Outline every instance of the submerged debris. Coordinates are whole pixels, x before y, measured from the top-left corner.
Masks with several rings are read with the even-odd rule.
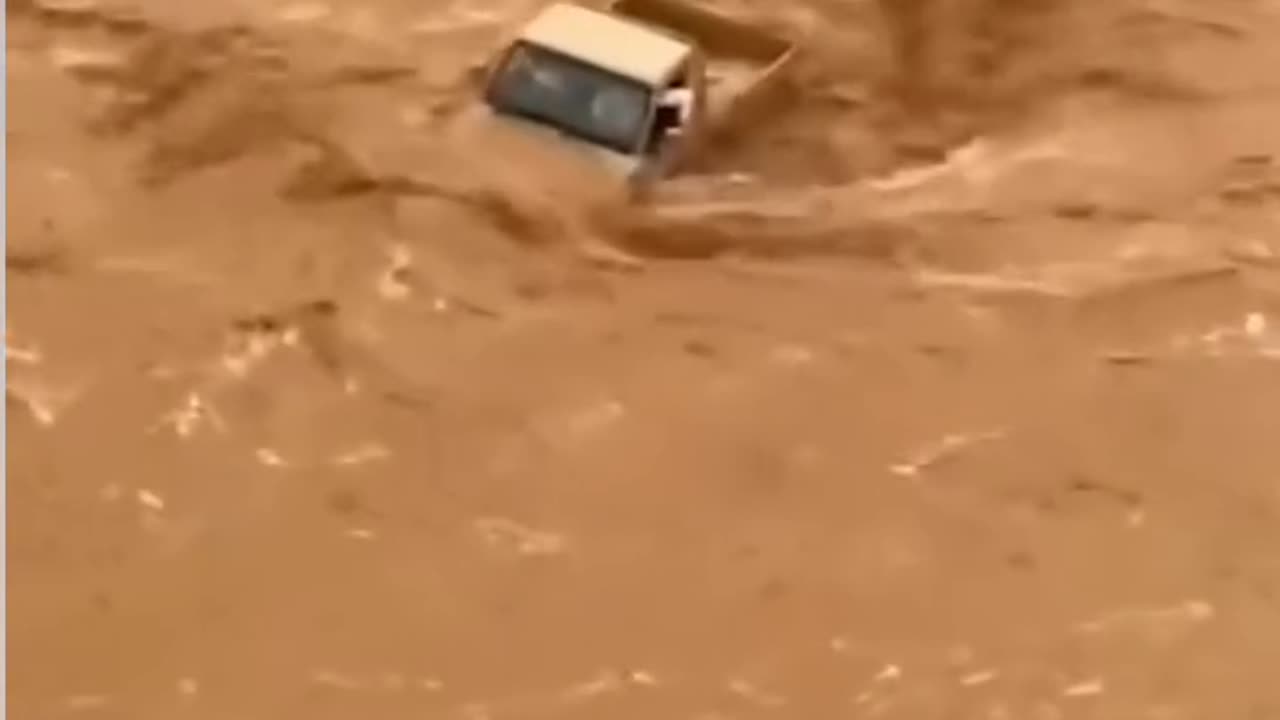
[[[1262,337],[1266,334],[1268,326],[1267,319],[1265,315],[1259,312],[1250,312],[1245,318],[1243,328],[1245,335],[1252,339],[1258,339]]]
[[[413,264],[412,255],[407,245],[398,243],[391,246],[388,251],[389,261],[389,266],[379,277],[377,284],[378,294],[384,299],[391,301],[401,301],[406,299],[412,294],[413,288],[411,268]]]
[[[104,695],[93,695],[85,694],[83,695],[74,695],[66,698],[63,703],[68,710],[73,711],[84,711],[101,709],[109,705],[111,701],[111,697]]]
[[[976,687],[988,684],[999,676],[999,672],[993,669],[971,672],[960,679],[960,684],[965,687]]]
[[[966,274],[925,269],[913,273],[913,279],[917,286],[928,289],[954,290],[992,295],[1022,295],[1041,296],[1058,299],[1072,297],[1072,291],[1057,281],[1011,276],[1007,274]]]
[[[563,536],[530,528],[507,518],[493,517],[485,517],[474,522],[475,527],[485,541],[492,546],[513,549],[520,555],[529,556],[549,556],[562,554],[567,548],[568,542]]]
[[[311,680],[313,684],[325,687],[344,690],[358,690],[363,688],[364,684],[360,682],[355,678],[349,675],[330,670],[317,670],[311,674]]]
[[[268,467],[277,468],[287,467],[289,464],[278,451],[273,449],[272,448],[258,448],[254,451],[254,455],[260,464]]]
[[[43,381],[24,379],[10,379],[6,388],[6,401],[18,403],[26,407],[32,418],[40,425],[47,428],[53,426],[63,411],[72,404],[80,394],[81,389],[76,386],[53,387]]]
[[[313,671],[310,676],[311,683],[318,686],[345,691],[376,691],[399,692],[414,690],[431,693],[438,692],[444,688],[444,684],[439,678],[432,676],[414,676],[403,673],[386,673],[376,677],[359,677],[353,674],[325,668]]]
[[[106,47],[93,47],[59,44],[52,47],[49,52],[50,61],[58,70],[72,74],[87,81],[104,80],[113,80],[119,78],[126,68],[128,58],[121,52],[115,49]]]
[[[1105,691],[1105,684],[1103,680],[1099,678],[1089,680],[1078,682],[1063,688],[1062,693],[1064,697],[1075,698],[1090,697],[1100,695]]]
[[[179,678],[176,684],[176,689],[181,696],[189,698],[195,696],[199,691],[199,683],[195,678],[189,677]]]
[[[165,501],[157,494],[145,488],[139,488],[136,492],[136,497],[140,505],[150,510],[158,512],[165,510]]]
[[[594,698],[602,695],[616,693],[626,688],[626,678],[616,670],[603,670],[591,679],[572,685],[562,694],[566,700],[582,700]]]
[[[219,360],[220,366],[232,378],[241,379],[245,378],[270,355],[280,347],[293,347],[298,344],[300,332],[296,327],[281,322],[276,318],[266,315],[259,315],[239,320],[234,324],[235,332],[227,339],[225,349]]]
[[[1203,354],[1212,357],[1241,356],[1252,356],[1270,359],[1280,358],[1280,335],[1273,330],[1266,314],[1257,311],[1248,313],[1235,323],[1222,325],[1200,333],[1179,335],[1171,341],[1172,351],[1183,353]]]
[[[627,413],[627,406],[617,399],[604,398],[573,409],[563,414],[558,413],[535,421],[535,430],[557,445],[570,446],[607,429],[623,419]]]
[[[740,678],[736,678],[729,681],[727,687],[730,692],[756,705],[763,707],[776,708],[787,704],[787,699],[780,695],[762,690],[749,681]]]
[[[192,437],[199,427],[206,422],[218,432],[225,432],[226,425],[219,413],[196,392],[189,392],[181,406],[164,414],[161,418],[148,432],[156,432],[160,427],[171,426],[178,437],[187,438]]]
[[[275,12],[276,19],[288,23],[309,23],[327,19],[333,14],[333,8],[328,4],[316,2],[294,2],[281,7]]]
[[[1098,619],[1078,624],[1075,630],[1085,633],[1095,633],[1118,627],[1144,623],[1179,622],[1198,623],[1210,620],[1216,615],[1216,610],[1212,604],[1201,600],[1193,600],[1168,607],[1152,609],[1132,609],[1115,612]]]
[[[7,336],[5,348],[6,360],[15,362],[25,365],[39,365],[43,360],[43,355],[39,349],[33,345],[25,348],[14,345]]]
[[[903,675],[903,671],[901,667],[895,664],[889,664],[885,666],[872,678],[874,682],[878,682],[893,681],[901,679]]]
[[[386,459],[390,457],[391,453],[386,447],[378,443],[369,442],[361,445],[351,450],[337,454],[332,460],[333,464],[341,466],[350,466],[361,465]]]
[[[914,453],[909,461],[889,466],[892,473],[901,477],[917,477],[924,471],[954,457],[962,451],[975,445],[1004,438],[1007,434],[1007,430],[992,430],[972,433],[947,434],[941,440]]]

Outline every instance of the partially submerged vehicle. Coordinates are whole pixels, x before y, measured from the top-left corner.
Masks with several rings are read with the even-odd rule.
[[[468,74],[463,104],[446,103],[430,114],[430,132],[408,131],[403,118],[372,102],[332,122],[314,174],[332,184],[332,175],[345,183],[472,209],[509,232],[543,240],[576,242],[611,264],[631,264],[599,237],[644,234],[667,221],[662,208],[681,195],[678,182],[659,187],[656,181],[690,169],[717,139],[755,128],[764,116],[785,105],[791,87],[789,71],[796,57],[794,43],[754,25],[685,3],[699,0],[616,0],[603,11],[565,2],[549,5],[502,42],[497,52]],[[683,205],[673,223],[688,224]]]
[[[544,9],[507,42],[487,70],[483,92],[484,106],[492,117],[560,142],[626,180],[627,188],[641,194],[655,181],[686,167],[715,135],[743,127],[777,105],[796,51],[793,43],[750,24],[675,0],[616,0],[605,11],[573,4],[557,3]]]

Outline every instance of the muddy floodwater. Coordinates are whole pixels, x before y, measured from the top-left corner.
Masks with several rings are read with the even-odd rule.
[[[555,148],[506,150],[460,130],[476,67],[501,36],[544,5],[538,0],[163,3],[158,0],[15,0],[8,5],[8,708],[13,718],[613,720],[1272,720],[1280,714],[1280,6],[1273,0],[794,0],[716,0],[714,7],[794,37],[802,48],[785,105],[709,151],[645,209],[615,207],[604,189],[557,165]]]

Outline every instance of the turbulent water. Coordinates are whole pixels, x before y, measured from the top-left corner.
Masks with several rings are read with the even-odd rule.
[[[16,717],[479,718],[1268,718],[1280,712],[1280,567],[1272,551],[1280,537],[1280,75],[1280,7],[1273,2],[918,0],[716,3],[799,39],[793,98],[637,209],[547,146],[474,134],[465,121],[475,63],[541,2],[158,3],[33,0],[9,3],[8,441],[10,708]]]

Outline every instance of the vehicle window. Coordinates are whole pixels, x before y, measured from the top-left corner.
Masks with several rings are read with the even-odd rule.
[[[650,90],[643,84],[530,43],[520,43],[512,52],[490,86],[487,100],[496,111],[518,115],[555,128],[585,140],[628,154],[635,152],[643,139],[649,114]]]

